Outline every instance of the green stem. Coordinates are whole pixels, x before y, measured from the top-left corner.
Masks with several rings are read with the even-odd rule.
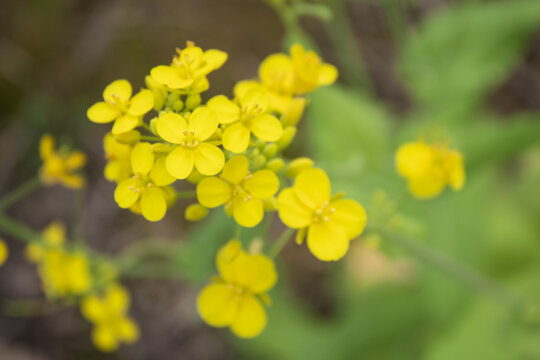
[[[141,140],[154,141],[163,141],[162,139],[156,136],[152,136],[142,135],[140,137]]]
[[[149,132],[153,133],[151,127],[147,124],[143,122],[142,125],[142,127],[149,131]]]
[[[2,230],[6,233],[14,237],[25,241],[29,243],[41,242],[41,236],[33,231],[4,216],[0,216],[0,230]]]
[[[288,241],[289,241],[296,229],[288,228],[286,228],[276,240],[273,244],[268,253],[268,256],[272,259],[274,259],[281,251]]]
[[[242,228],[241,226],[237,224],[235,230],[234,234],[234,238],[237,240],[241,240]]]
[[[490,296],[504,306],[517,313],[524,311],[526,307],[526,301],[496,281],[481,273],[437,250],[425,246],[421,243],[393,234],[383,231],[383,238],[404,249],[415,255],[420,259],[454,278],[472,289]]]
[[[184,199],[196,198],[197,196],[196,191],[176,191],[177,198]]]
[[[38,176],[36,176],[21,185],[1,198],[0,199],[0,212],[6,209],[26,196],[39,188],[41,184],[40,180]]]

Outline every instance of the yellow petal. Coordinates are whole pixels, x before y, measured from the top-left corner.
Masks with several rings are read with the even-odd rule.
[[[100,350],[104,352],[111,352],[115,351],[118,347],[118,343],[113,328],[109,326],[105,325],[97,325],[92,331],[92,339],[96,347]]]
[[[159,136],[165,140],[172,143],[178,144],[183,141],[185,137],[183,133],[187,128],[187,123],[185,119],[181,116],[175,113],[167,113],[162,115],[157,118],[155,122],[156,126],[156,130]]]
[[[260,223],[263,218],[264,214],[264,210],[262,201],[260,199],[252,198],[248,200],[240,197],[233,198],[233,215],[236,222],[240,225],[246,227],[253,227]]]
[[[239,99],[244,98],[248,91],[250,91],[254,89],[261,91],[263,88],[262,84],[256,81],[250,80],[242,80],[244,81],[239,81],[234,87],[233,91],[235,98]]]
[[[214,97],[207,102],[207,106],[217,114],[217,119],[220,124],[228,124],[238,120],[240,117],[240,108],[233,102],[223,95],[219,95]]]
[[[424,174],[420,177],[416,177],[409,180],[409,189],[412,194],[416,197],[422,199],[426,199],[434,197],[441,193],[444,188],[446,184],[446,178],[443,169],[437,166],[429,169],[429,171]]]
[[[220,176],[227,181],[232,184],[238,184],[248,175],[249,165],[249,160],[245,156],[241,155],[237,155],[231,159],[226,163]]]
[[[117,283],[113,283],[107,287],[104,301],[108,310],[114,313],[122,313],[126,311],[129,306],[130,302],[129,294],[125,288]]]
[[[131,164],[134,174],[145,176],[149,173],[153,166],[155,158],[151,150],[151,144],[146,142],[140,142],[132,148],[130,159],[131,157]]]
[[[244,257],[248,255],[243,251],[242,247],[242,243],[236,239],[232,239],[226,244],[220,248],[216,257],[216,265],[221,276],[225,282],[232,283],[236,282],[238,273],[237,268],[239,257]]]
[[[301,119],[305,108],[307,104],[306,98],[302,97],[295,97],[290,103],[287,107],[286,111],[283,114],[281,120],[284,126],[296,126]]]
[[[274,286],[277,280],[277,274],[274,263],[271,259],[261,254],[252,255],[250,254],[242,253],[234,259],[235,275],[234,282],[247,288],[254,294],[259,294],[268,290]]]
[[[206,51],[205,50],[203,57],[207,64],[209,66],[214,70],[220,68],[226,61],[228,57],[227,53],[224,52],[219,50],[214,49],[210,49]]]
[[[127,343],[134,343],[139,337],[139,329],[134,321],[127,317],[122,317],[116,321],[115,326],[116,333],[118,337]]]
[[[135,116],[140,116],[145,114],[153,108],[154,102],[154,97],[152,91],[147,89],[143,89],[138,93],[131,99],[128,111],[129,114]]]
[[[51,246],[59,245],[63,243],[65,239],[66,230],[65,225],[58,221],[54,221],[45,228],[42,234],[42,236],[47,244]]]
[[[86,164],[87,160],[86,156],[83,152],[79,151],[74,151],[67,157],[66,162],[66,167],[70,170],[74,170],[78,169],[82,167]]]
[[[176,69],[170,66],[160,65],[161,66],[154,67],[151,71],[151,77],[159,83],[165,85],[166,85],[172,89],[179,89],[184,88],[189,86],[193,83],[193,79],[181,77],[180,72]]]
[[[346,236],[344,231],[339,227],[334,226],[329,222],[324,221],[319,223],[311,225],[308,229],[307,242],[308,247],[314,256],[323,261],[334,261],[338,260],[345,255],[349,247],[349,240]]]
[[[216,174],[220,172],[224,166],[225,158],[223,153],[221,149],[214,145],[206,143],[202,143],[193,151],[194,157],[194,162],[195,166],[200,173],[204,175],[211,176]]]
[[[348,239],[353,239],[361,234],[365,227],[367,217],[364,209],[357,201],[347,199],[343,200],[338,200],[329,204],[335,211],[331,216],[331,222],[342,227]]]
[[[8,257],[9,252],[8,248],[5,243],[5,242],[0,239],[0,266],[4,264],[4,263]]]
[[[325,202],[329,201],[331,192],[331,186],[328,177],[324,171],[318,168],[310,168],[301,172],[296,178],[293,188],[298,199],[311,209],[319,209]]]
[[[149,221],[155,222],[161,220],[165,215],[167,208],[167,204],[164,196],[161,190],[157,187],[151,187],[146,189],[142,191],[140,203],[142,215]]]
[[[250,130],[241,123],[240,122],[234,124],[230,126],[225,129],[222,136],[222,140],[224,148],[234,153],[240,153],[246,150],[249,144],[250,138]]]
[[[400,175],[406,178],[412,178],[421,176],[429,170],[435,159],[435,152],[431,147],[423,142],[409,142],[400,147],[397,152],[395,161],[397,170]]]
[[[98,102],[90,107],[87,111],[87,116],[92,122],[99,123],[108,123],[112,121],[122,114],[117,107],[105,102]]]
[[[197,307],[199,314],[204,321],[208,324],[215,327],[224,327],[230,325],[235,318],[238,312],[239,299],[226,284],[219,283],[208,285],[202,290],[197,299]]]
[[[336,80],[338,76],[338,72],[335,66],[328,64],[323,64],[319,67],[318,78],[318,84],[321,85],[328,85],[333,84]]]
[[[115,190],[114,197],[118,205],[122,208],[128,208],[132,206],[138,200],[140,195],[140,191],[138,188],[138,182],[131,178],[128,178],[119,183]]]
[[[454,191],[458,191],[462,189],[464,185],[466,176],[464,167],[463,162],[463,157],[459,152],[455,151],[450,151],[446,159],[446,164],[448,175],[448,182]]]
[[[239,310],[231,325],[231,331],[237,336],[243,338],[252,338],[260,334],[265,327],[267,322],[266,312],[260,302],[252,295],[248,294],[244,295],[239,307]]]
[[[278,196],[278,213],[281,220],[284,224],[292,228],[299,229],[303,228],[309,225],[311,222],[313,211],[301,202],[295,194],[293,188],[284,188]]]
[[[187,149],[181,146],[178,146],[167,156],[166,161],[166,168],[169,173],[170,174],[178,179],[184,179],[188,177],[193,169],[194,163],[194,155],[192,149]]]
[[[264,169],[266,170],[260,170],[254,173],[251,177],[246,180],[244,184],[244,188],[254,197],[262,199],[269,198],[275,195],[279,188],[279,179],[273,171]]]
[[[193,131],[195,136],[199,141],[203,141],[209,138],[216,130],[218,126],[217,119],[213,111],[206,107],[198,107],[191,115],[189,119],[188,129]]]
[[[177,179],[169,173],[166,169],[166,157],[160,157],[155,161],[151,171],[150,172],[149,177],[156,186],[165,186],[171,184]]]
[[[196,192],[198,201],[203,205],[207,207],[212,208],[217,207],[225,203],[231,199],[232,195],[232,190],[231,186],[224,181],[216,177],[210,177],[202,180],[197,186]]]
[[[140,119],[141,118],[130,115],[126,114],[127,115],[122,116],[117,119],[116,120],[112,128],[112,132],[114,135],[119,134],[125,133],[132,130],[139,124]]]
[[[48,134],[46,134],[41,137],[39,146],[40,156],[42,160],[44,160],[52,156],[54,152],[55,141],[52,135]]]
[[[240,102],[242,109],[246,108],[249,110],[256,109],[261,112],[265,112],[269,106],[269,98],[265,91],[261,88],[254,88],[245,93],[243,97],[238,99]]]
[[[112,103],[117,103],[120,99],[120,102],[127,102],[130,98],[132,94],[132,88],[130,83],[126,80],[120,79],[122,80],[117,80],[108,85],[105,89],[103,93],[103,97],[105,101]]]
[[[107,319],[108,313],[107,309],[103,302],[96,296],[92,295],[93,296],[87,296],[83,298],[80,305],[80,309],[83,316],[88,320],[95,323],[103,322]]]
[[[68,174],[63,174],[60,179],[60,183],[67,188],[74,189],[79,189],[83,188],[85,184],[85,180],[82,176],[78,175]]]
[[[260,139],[264,141],[276,141],[282,136],[283,130],[281,123],[277,118],[272,115],[268,114],[263,114],[252,119],[249,125],[249,129]]]
[[[286,93],[292,93],[295,75],[292,63],[289,57],[284,54],[275,54],[267,57],[261,64],[259,68],[259,76],[264,84],[275,90],[279,90]]]

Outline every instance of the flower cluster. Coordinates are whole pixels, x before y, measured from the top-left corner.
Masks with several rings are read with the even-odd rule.
[[[250,338],[258,335],[265,327],[267,319],[263,304],[269,305],[270,299],[265,293],[275,285],[277,279],[277,275],[273,261],[261,254],[249,254],[243,250],[240,241],[233,239],[220,249],[216,257],[216,263],[220,276],[202,290],[197,300],[198,312],[205,322],[214,327],[229,327],[234,334],[243,338]]]
[[[336,261],[344,256],[352,239],[360,235],[365,227],[366,215],[362,206],[354,200],[341,199],[343,194],[332,196],[329,178],[322,169],[314,168],[314,162],[308,158],[285,160],[281,154],[294,138],[308,100],[307,95],[318,87],[332,84],[337,78],[337,68],[323,62],[315,52],[306,50],[300,45],[292,45],[289,54],[280,53],[271,55],[260,64],[258,79],[240,81],[233,89],[233,98],[219,94],[204,102],[200,94],[209,88],[208,74],[224,65],[228,55],[218,50],[203,50],[189,41],[186,48],[178,50],[170,64],[154,67],[145,78],[146,87],[132,97],[132,86],[125,80],[117,80],[105,88],[103,100],[88,109],[89,120],[98,123],[114,122],[112,131],[104,137],[104,150],[108,161],[105,171],[105,178],[118,184],[113,197],[119,206],[140,214],[149,221],[161,221],[180,194],[174,186],[186,179],[186,187],[195,186],[194,195],[198,201],[187,207],[185,215],[188,220],[199,220],[206,216],[208,209],[223,206],[225,211],[241,227],[252,228],[262,223],[266,213],[277,212],[283,223],[297,232],[298,244],[306,237],[309,250],[321,261]],[[240,337],[252,337],[261,332],[266,323],[266,315],[262,304],[267,302],[265,292],[273,286],[277,278],[272,261],[261,254],[249,254],[243,251],[238,239],[228,243],[216,257],[221,277],[204,289],[199,296],[198,305],[201,316],[210,325],[221,327],[230,326],[232,331]]]
[[[66,148],[62,146],[57,152],[55,149],[55,141],[51,134],[44,134],[41,139],[39,146],[40,154],[43,164],[39,172],[41,182],[46,185],[53,185],[58,183],[68,188],[75,189],[81,188],[85,185],[84,177],[77,173],[86,163],[87,160],[85,154],[78,150],[70,151]]]
[[[116,283],[112,283],[100,293],[87,296],[81,301],[81,312],[86,319],[94,324],[92,335],[92,339],[96,347],[101,350],[107,352],[116,350],[121,342],[130,344],[135,342],[139,336],[139,330],[137,324],[131,319],[127,313],[129,308],[130,298],[129,294],[126,289]]]
[[[431,198],[436,196],[442,192],[447,184],[455,191],[459,191],[464,186],[465,180],[465,173],[462,154],[458,151],[441,144],[428,144],[422,140],[414,142],[409,142],[402,145],[397,151],[395,160],[397,173],[408,180],[408,187],[410,191],[415,197],[423,199]]]

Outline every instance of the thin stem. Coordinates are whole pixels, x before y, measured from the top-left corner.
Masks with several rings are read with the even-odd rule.
[[[16,238],[24,241],[30,243],[40,242],[41,236],[33,231],[4,216],[0,216],[0,230],[2,230],[6,233]]]
[[[268,256],[272,259],[274,259],[281,251],[288,241],[289,241],[296,229],[288,228],[286,228],[276,240],[273,244],[268,253]]]
[[[242,228],[241,226],[237,224],[235,229],[234,238],[237,240],[241,240]]]
[[[162,139],[156,136],[152,136],[142,135],[140,137],[141,140],[154,141],[162,141]]]
[[[197,196],[196,191],[176,191],[176,194],[177,198],[185,199],[196,198]]]
[[[487,276],[435,249],[427,247],[420,243],[395,234],[383,231],[384,239],[412,253],[420,259],[449,275],[463,284],[479,292],[485,293],[504,306],[517,313],[522,312],[526,306],[526,301],[506,288],[501,284]]]
[[[18,187],[1,198],[0,199],[0,212],[6,209],[26,196],[39,188],[41,184],[40,180],[38,176],[37,176],[27,181]]]
[[[149,132],[153,133],[151,127],[147,124],[143,122],[142,125],[142,127],[149,131]]]

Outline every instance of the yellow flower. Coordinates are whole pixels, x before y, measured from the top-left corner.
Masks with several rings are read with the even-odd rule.
[[[267,169],[257,171],[252,174],[249,171],[249,161],[245,156],[239,155],[228,161],[224,167],[220,177],[211,177],[203,179],[197,186],[197,197],[199,202],[206,207],[213,208],[225,204],[225,208],[228,214],[232,215],[237,223],[245,227],[254,227],[262,220],[264,213],[263,199],[271,198],[279,189],[279,181],[275,173]]]
[[[190,88],[188,92],[193,93],[199,93],[208,89],[208,82],[205,76],[212,71],[221,67],[227,59],[227,53],[213,49],[205,51],[195,45],[191,42],[188,42],[187,46],[184,50],[177,49],[177,54],[174,58],[170,66],[162,65],[155,67],[151,70],[151,77],[158,83],[166,86],[171,89],[178,90],[184,90]]]
[[[81,312],[85,318],[94,324],[94,328],[92,332],[92,339],[96,347],[102,351],[107,352],[116,351],[120,342],[133,343],[139,338],[139,330],[137,324],[126,314],[129,307],[130,300],[128,292],[118,284],[111,284],[101,296],[93,295],[85,297],[81,303]]]
[[[53,185],[58,183],[68,188],[75,189],[83,188],[85,182],[83,177],[74,173],[86,164],[86,158],[85,154],[77,150],[69,152],[62,148],[58,151],[55,151],[55,140],[50,134],[46,134],[41,137],[40,144],[40,156],[43,162],[40,172],[40,177],[43,184],[48,186]]]
[[[229,327],[234,334],[242,338],[251,338],[260,334],[266,325],[267,319],[266,313],[262,303],[268,303],[268,298],[265,292],[272,288],[277,280],[277,275],[273,261],[261,254],[252,255],[243,251],[241,244],[238,240],[232,240],[217,253],[216,261],[220,276],[217,280],[206,286],[201,292],[197,300],[197,308],[202,319],[211,326],[218,327]]]
[[[422,199],[431,198],[436,196],[441,193],[447,184],[454,190],[457,191],[463,187],[465,180],[465,172],[463,162],[463,156],[458,151],[449,149],[448,147],[437,144],[431,145],[427,144],[423,141],[404,143],[398,150],[396,154],[396,168],[399,174],[408,180],[408,186],[411,193],[416,197]]]
[[[61,297],[71,295],[81,295],[90,289],[92,285],[92,279],[89,262],[86,256],[83,252],[76,250],[68,250],[64,248],[65,238],[65,228],[63,224],[59,222],[52,222],[42,233],[43,243],[37,243],[29,244],[25,250],[25,254],[28,260],[37,264],[38,268],[38,273],[42,281],[43,289],[47,296],[56,297]]]
[[[214,113],[205,107],[198,107],[189,117],[188,121],[183,117],[175,113],[165,113],[155,120],[156,131],[161,138],[173,144],[177,144],[166,158],[166,167],[168,172],[178,179],[185,179],[190,175],[195,167],[199,173],[209,176],[217,174],[223,167],[225,160],[222,150],[212,143],[210,137],[214,134],[218,127],[218,123]]]
[[[4,264],[8,257],[9,251],[7,246],[3,239],[0,239],[0,266]]]
[[[293,186],[282,190],[278,197],[278,212],[283,223],[292,228],[301,230],[297,238],[298,243],[302,241],[307,231],[307,245],[314,256],[323,261],[335,261],[344,256],[348,249],[350,240],[360,235],[365,227],[366,217],[364,209],[358,202],[348,199],[340,199],[341,195],[331,197],[331,186],[327,175],[323,170],[316,168],[310,168],[298,173]]]
[[[207,106],[218,114],[219,122],[227,126],[224,130],[222,136],[222,140],[224,148],[235,153],[240,153],[245,151],[249,145],[252,133],[258,138],[266,142],[276,141],[281,137],[283,129],[279,120],[274,116],[267,113],[269,105],[269,100],[263,92],[255,89],[247,92],[243,97],[237,99],[237,103],[231,101],[222,95],[213,98],[209,100]]]
[[[115,200],[121,208],[130,208],[134,206],[140,206],[140,211],[145,218],[150,221],[160,221],[164,216],[168,207],[167,200],[167,192],[166,187],[175,181],[175,178],[170,175],[165,168],[165,157],[156,158],[152,152],[150,143],[140,142],[132,149],[130,157],[133,176],[121,181],[116,188],[114,195]]]
[[[130,83],[126,80],[116,80],[107,86],[102,94],[105,101],[96,103],[88,109],[87,115],[90,120],[96,123],[107,123],[115,121],[112,130],[112,134],[120,134],[132,130],[142,122],[142,116],[153,108],[154,98],[151,90],[144,89],[132,97],[132,88]]]
[[[104,136],[103,144],[105,156],[108,162],[104,169],[104,176],[108,181],[119,182],[127,178],[131,175],[131,164],[130,162],[131,146],[126,144],[121,143],[116,140],[110,132]]]

